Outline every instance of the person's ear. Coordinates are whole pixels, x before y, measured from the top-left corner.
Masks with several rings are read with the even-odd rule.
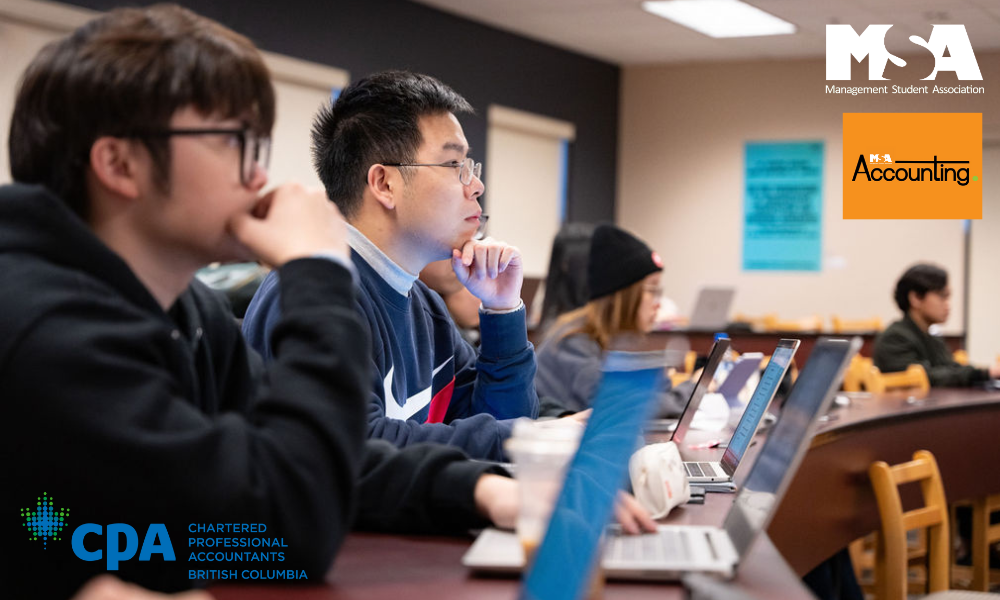
[[[374,164],[369,169],[367,175],[367,188],[376,201],[380,204],[387,210],[394,210],[396,206],[397,197],[400,192],[401,183],[398,170],[394,168],[391,170],[383,165],[379,164]]]
[[[918,293],[917,291],[912,290],[908,292],[908,299],[910,307],[914,307],[922,302],[924,296]]]
[[[89,164],[97,182],[103,187],[119,196],[132,199],[139,197],[142,187],[140,179],[144,170],[140,165],[135,142],[121,138],[105,136],[96,140],[91,147],[89,157]]]

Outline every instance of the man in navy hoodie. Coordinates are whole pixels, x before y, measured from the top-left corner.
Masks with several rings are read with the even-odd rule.
[[[485,188],[480,178],[482,165],[470,157],[470,149],[456,115],[471,112],[471,106],[459,94],[431,76],[391,70],[367,77],[347,87],[332,106],[324,107],[315,119],[313,130],[313,159],[328,196],[348,219],[348,240],[361,282],[357,305],[372,339],[370,401],[367,415],[369,436],[390,440],[400,447],[427,440],[461,447],[474,458],[502,459],[502,441],[509,436],[513,417],[537,417],[534,351],[526,336],[525,309],[520,299],[523,261],[517,248],[495,241],[473,239],[485,219],[478,201]],[[458,333],[441,298],[416,278],[428,263],[449,258],[460,281],[480,300],[481,347],[477,353]],[[249,342],[266,358],[273,352],[273,328],[279,318],[280,273],[271,273],[258,291],[247,312],[243,327]]]
[[[357,314],[344,221],[322,193],[287,184],[265,195],[268,140],[274,119],[274,91],[262,57],[247,39],[178,6],[162,5],[146,9],[118,9],[44,48],[27,69],[17,94],[9,141],[13,185],[0,187],[0,270],[6,282],[0,294],[0,466],[0,537],[8,550],[0,564],[1,596],[12,598],[67,598],[87,579],[110,568],[121,578],[164,591],[214,583],[216,574],[189,580],[190,571],[229,573],[229,569],[278,570],[310,583],[321,583],[353,520],[365,528],[412,532],[462,530],[492,521],[511,526],[516,508],[516,484],[449,447],[426,445],[399,450],[382,441],[365,441],[370,349],[366,325]],[[236,259],[262,259],[280,272],[283,317],[274,325],[271,363],[266,370],[248,349],[226,304],[193,276],[205,263]],[[267,531],[249,536],[282,539],[281,559],[224,558],[222,562],[189,562],[188,537],[221,539],[220,555],[242,556],[243,525]],[[121,545],[112,527],[134,531]],[[239,528],[205,530],[205,524]]]

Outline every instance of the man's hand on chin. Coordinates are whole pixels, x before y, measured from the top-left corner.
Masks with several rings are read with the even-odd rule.
[[[461,250],[453,249],[452,266],[460,282],[474,295],[480,299],[485,309],[502,311],[517,308],[521,302],[520,293],[523,280],[523,263],[520,251],[517,247],[489,238],[482,240],[471,240],[465,243]]]

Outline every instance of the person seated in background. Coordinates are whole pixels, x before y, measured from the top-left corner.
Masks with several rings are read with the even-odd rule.
[[[567,411],[580,411],[588,408],[588,402],[601,377],[602,358],[612,339],[623,334],[645,335],[652,330],[662,290],[660,283],[663,266],[660,257],[642,241],[625,231],[610,225],[600,225],[595,229],[591,241],[587,270],[589,301],[582,307],[560,316],[537,351],[538,368],[536,387],[540,396],[558,400]],[[670,387],[669,378],[665,378],[667,388],[662,391],[658,416],[678,416],[683,409],[687,397]]]
[[[0,292],[0,460],[5,484],[0,489],[1,538],[18,544],[0,564],[0,580],[5,598],[67,598],[111,563],[110,541],[106,561],[77,558],[67,537],[82,524],[163,524],[178,556],[122,561],[117,576],[162,592],[192,587],[184,544],[191,523],[262,523],[286,544],[281,568],[305,572],[309,582],[321,583],[351,526],[406,532],[455,532],[492,522],[512,527],[517,509],[517,485],[497,467],[467,460],[458,449],[428,444],[399,450],[384,441],[365,441],[370,380],[368,334],[357,309],[345,222],[322,192],[287,183],[266,194],[268,146],[275,115],[275,93],[262,56],[247,38],[173,4],[112,11],[43,48],[27,68],[16,94],[9,139],[12,185],[0,186],[0,270],[11,283]],[[273,329],[273,361],[266,371],[248,348],[225,302],[194,277],[198,269],[213,261],[264,261],[280,272],[283,314]],[[46,491],[73,513],[62,536],[51,536],[51,517],[43,516],[30,542],[25,519],[13,517]],[[100,556],[103,544],[90,535],[88,554]],[[153,540],[142,547],[164,548],[163,534]]]
[[[535,353],[527,338],[526,311],[520,297],[523,276],[520,250],[498,241],[473,239],[484,220],[478,200],[485,190],[480,177],[482,165],[471,158],[469,145],[456,115],[473,111],[464,97],[433,77],[404,71],[385,71],[361,79],[345,88],[334,104],[321,108],[313,127],[313,160],[328,197],[347,218],[351,256],[361,279],[356,306],[371,337],[368,434],[400,446],[427,441],[459,446],[474,458],[503,460],[502,442],[510,436],[514,417],[537,417],[538,403],[534,385]],[[417,278],[420,271],[432,262],[449,259],[459,282],[481,301],[480,320],[481,345],[478,351],[460,337],[442,300]],[[281,312],[278,274],[269,275],[255,295],[242,326],[251,345],[266,358],[271,354],[273,328]]]
[[[463,339],[473,346],[478,346],[480,338],[479,331],[479,309],[481,302],[457,279],[450,260],[443,260],[430,263],[420,273],[419,278],[432,290],[440,295]]]
[[[550,326],[562,315],[585,305],[589,299],[589,289],[587,283],[587,269],[591,239],[596,226],[586,223],[566,223],[560,229],[553,241],[549,266],[543,289],[542,313],[537,333],[543,337]]]
[[[916,264],[908,269],[897,282],[894,294],[895,302],[903,313],[903,318],[893,323],[876,338],[873,351],[873,362],[883,373],[905,371],[910,364],[921,364],[926,371],[932,387],[960,387],[981,384],[990,379],[1000,378],[1000,362],[988,368],[980,368],[956,363],[941,337],[930,334],[930,326],[946,322],[949,315],[951,290],[948,285],[948,273],[941,268],[930,264]]]

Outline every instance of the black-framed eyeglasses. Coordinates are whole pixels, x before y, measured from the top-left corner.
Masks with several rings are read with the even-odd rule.
[[[259,167],[266,172],[269,166],[271,143],[271,138],[267,136],[262,136],[248,128],[225,128],[189,129],[179,128],[181,129],[146,130],[135,133],[133,137],[141,138],[146,137],[194,136],[211,135],[221,135],[232,136],[231,139],[234,143],[238,141],[241,153],[240,174],[241,185],[247,186],[253,179],[255,168]]]
[[[461,161],[450,161],[442,163],[380,163],[384,166],[405,167],[440,167],[457,168],[460,182],[466,186],[471,184],[473,177],[481,178],[483,163],[474,161],[472,158],[467,158]]]

